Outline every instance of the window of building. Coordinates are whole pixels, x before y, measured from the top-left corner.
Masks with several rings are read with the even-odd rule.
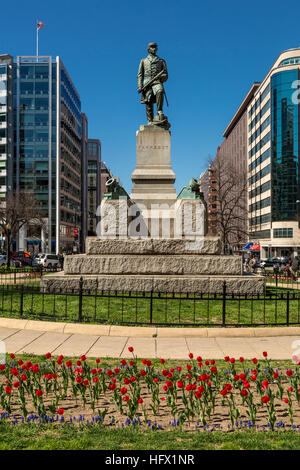
[[[270,206],[271,202],[270,196],[266,198],[261,200],[254,203],[249,206],[249,211],[252,212],[256,210],[259,210],[264,208]]]
[[[266,112],[269,110],[270,106],[270,100],[268,100],[268,101],[263,107],[261,110],[255,117],[249,125],[249,131],[251,131],[255,125],[259,122]]]
[[[268,165],[257,173],[251,177],[249,179],[249,185],[251,185],[258,181],[265,176],[270,173],[271,169],[271,165],[270,164]]]
[[[266,181],[268,182],[264,183],[256,188],[249,192],[249,197],[250,199],[255,197],[260,194],[261,194],[266,191],[270,189],[271,185],[271,183],[270,181]]]
[[[268,158],[270,157],[271,153],[271,149],[269,148],[264,152],[249,165],[249,171],[251,171],[262,163]]]
[[[273,229],[273,234],[274,238],[292,238],[293,236],[293,228],[279,228],[277,229]]]
[[[270,132],[269,132],[249,151],[249,158],[253,158],[251,157],[258,151],[265,145],[270,141]]]
[[[258,231],[251,233],[249,233],[249,239],[255,239],[253,240],[262,239],[269,239],[271,236],[271,231],[269,230],[261,230],[263,231]]]
[[[254,104],[251,108],[249,112],[249,118],[251,117],[256,110],[261,104],[262,102],[265,98],[269,92],[270,88],[269,83],[267,86],[261,94]]]
[[[270,213],[268,214],[264,214],[260,216],[254,217],[249,220],[250,225],[258,225],[270,222],[271,218],[271,214]]]
[[[96,142],[88,142],[88,153],[90,156],[97,157],[98,155],[98,146]]]
[[[280,63],[278,67],[281,67],[286,65],[295,64],[300,64],[300,57],[296,57],[292,58],[289,58],[282,61]]]

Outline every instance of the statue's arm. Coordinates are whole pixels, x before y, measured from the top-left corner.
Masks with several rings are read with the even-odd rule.
[[[144,62],[145,61],[141,60],[138,71],[137,77],[138,91],[140,91],[141,90],[143,86],[144,72]]]
[[[163,72],[160,78],[161,82],[166,82],[168,79],[168,74],[166,62],[162,59],[161,59],[163,63],[164,74]]]

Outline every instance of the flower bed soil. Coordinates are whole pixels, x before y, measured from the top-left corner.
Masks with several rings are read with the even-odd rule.
[[[162,360],[162,367],[159,371],[153,367],[151,361],[146,360],[140,361],[133,357],[132,361],[122,361],[119,367],[101,368],[101,361],[97,360],[94,366],[89,366],[84,356],[78,361],[65,361],[62,356],[55,362],[48,353],[44,363],[39,365],[21,361],[0,366],[0,412],[3,420],[18,423],[29,421],[40,422],[44,420],[50,422],[96,423],[106,426],[120,426],[134,425],[144,428],[151,427],[166,430],[179,426],[188,431],[193,431],[205,428],[225,431],[239,428],[274,429],[294,429],[300,426],[300,383],[298,366],[293,365],[292,369],[273,370],[267,357],[260,361],[254,360],[253,366],[239,374],[236,370],[236,362],[243,366],[243,359],[225,358],[224,367],[217,368],[214,361],[203,361],[201,357],[190,357],[186,364],[171,368]]]

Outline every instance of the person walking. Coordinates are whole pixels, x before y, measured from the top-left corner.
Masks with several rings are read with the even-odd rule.
[[[297,281],[299,268],[299,260],[298,256],[294,256],[296,257],[292,260],[291,266],[291,270],[293,278]]]
[[[249,262],[249,264],[250,272],[255,273],[256,269],[256,257],[254,256]]]

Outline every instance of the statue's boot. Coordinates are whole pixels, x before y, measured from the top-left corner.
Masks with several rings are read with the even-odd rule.
[[[150,125],[153,121],[154,117],[154,113],[153,104],[146,104],[146,114],[148,122]]]
[[[159,116],[160,120],[162,120],[164,119],[163,108],[164,95],[163,92],[160,92],[156,94],[157,112]]]

